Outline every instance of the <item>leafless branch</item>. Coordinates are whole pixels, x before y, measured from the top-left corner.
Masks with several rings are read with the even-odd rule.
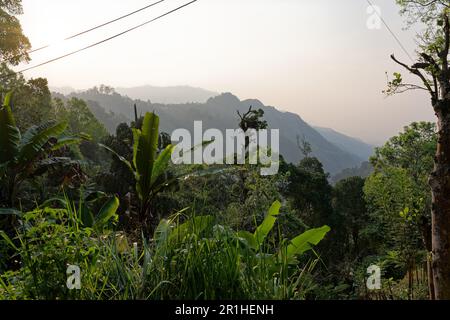
[[[437,99],[437,96],[435,90],[434,92],[432,88],[429,83],[429,82],[423,74],[417,68],[413,68],[401,62],[395,58],[394,54],[392,54],[391,57],[392,60],[406,69],[413,74],[419,77],[422,81],[428,92],[429,92],[433,99]]]

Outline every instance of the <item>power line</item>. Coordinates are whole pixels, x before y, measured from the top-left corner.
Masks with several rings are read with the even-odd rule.
[[[385,26],[390,33],[401,48],[404,52],[409,58],[413,63],[414,61],[414,60],[404,46],[400,40],[397,36],[389,26],[383,17],[375,10],[375,6],[372,4],[370,0],[366,0],[369,5],[373,8],[374,8],[374,11],[379,18]]]
[[[158,1],[150,4],[136,10],[127,14],[126,14],[114,19],[93,27],[83,31],[77,33],[67,37],[61,41],[65,41],[70,40],[85,34],[103,27],[113,23],[121,20],[138,13],[148,9],[156,5],[165,1],[167,0],[160,0]],[[38,48],[30,50],[23,54],[20,54],[10,58],[3,61],[1,62],[7,62],[20,57],[26,54],[30,54],[48,48],[52,46],[52,44],[48,44]]]
[[[16,74],[21,73],[43,66],[62,59],[83,51],[94,47],[121,36],[137,29],[153,22],[162,18],[183,8],[199,0],[193,0],[180,6],[161,15],[122,32],[87,46],[82,48],[63,55],[49,60],[39,64],[23,69],[17,72],[13,72],[9,74],[1,76],[1,78],[5,78]]]
[[[82,35],[100,28],[110,24],[121,20],[128,17],[145,10],[165,1],[167,0],[160,0],[158,1],[150,4],[144,7],[134,11],[122,16],[102,24],[86,30],[78,33],[66,38],[66,39],[63,40],[69,40],[77,37]]]

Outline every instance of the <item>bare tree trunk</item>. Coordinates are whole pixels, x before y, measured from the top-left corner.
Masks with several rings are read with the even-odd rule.
[[[423,217],[421,223],[421,229],[423,241],[427,252],[427,258],[425,266],[426,270],[426,275],[430,300],[435,300],[435,292],[433,276],[432,267],[432,257],[431,259],[432,245],[431,225],[428,218]]]
[[[431,257],[427,256],[426,271],[427,269],[427,278],[429,294],[429,299],[431,300],[435,300],[435,292],[433,274],[432,268],[432,264]]]
[[[408,299],[411,300],[412,300],[413,296],[413,271],[412,265],[410,260],[408,263]]]
[[[430,184],[432,191],[432,266],[435,294],[436,299],[441,299],[450,300],[450,100],[446,99],[438,102],[434,107],[438,121],[438,143],[434,169],[430,177]]]

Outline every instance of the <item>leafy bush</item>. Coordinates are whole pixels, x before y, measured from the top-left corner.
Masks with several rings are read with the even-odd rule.
[[[142,242],[140,251],[137,243],[130,246],[126,234],[86,227],[82,224],[81,215],[73,206],[63,209],[37,209],[24,215],[22,226],[18,231],[18,246],[3,233],[4,239],[16,249],[20,267],[17,271],[8,271],[0,277],[0,297],[11,299],[71,299],[75,298],[88,299],[297,299],[303,299],[311,286],[311,272],[318,260],[314,258],[301,263],[297,258],[317,244],[329,230],[327,226],[309,230],[290,241],[282,239],[278,242],[272,230],[279,214],[280,202],[274,202],[262,224],[253,232],[234,232],[231,228],[216,224],[212,216],[194,216],[181,223],[183,211],[171,218],[161,220],[151,240]],[[66,286],[68,264],[78,265],[81,269],[81,290],[68,290]],[[276,243],[279,249],[273,250]]]

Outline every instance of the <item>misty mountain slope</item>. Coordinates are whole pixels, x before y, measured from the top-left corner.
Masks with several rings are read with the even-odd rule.
[[[343,150],[356,155],[360,157],[362,161],[367,161],[372,154],[374,150],[374,146],[366,143],[358,139],[345,135],[334,130],[329,128],[318,127],[314,127],[315,131],[316,130],[326,139]]]
[[[60,87],[56,87],[50,86],[49,88],[51,92],[63,95],[68,95],[72,93],[77,91],[77,90],[69,86]]]
[[[120,113],[116,113],[103,107],[96,101],[86,99],[84,100],[92,113],[96,117],[99,122],[103,124],[109,133],[114,134],[118,125],[125,122],[129,122],[129,118],[124,115]],[[61,94],[60,92],[52,92],[52,97],[60,99],[64,101],[72,97],[76,97],[76,93],[75,95],[73,90],[72,93],[68,95]]]
[[[127,96],[133,99],[138,99],[144,101],[150,101],[154,103],[173,104],[177,104],[189,102],[205,103],[210,97],[218,96],[218,93],[210,91],[200,88],[196,88],[188,86],[183,86],[161,87],[147,85],[143,86],[128,88],[115,88],[116,92],[122,95]]]
[[[221,130],[237,128],[239,121],[237,111],[246,112],[250,105],[265,110],[264,118],[268,123],[270,129],[279,129],[280,135],[280,152],[287,161],[294,163],[299,162],[303,156],[297,145],[297,136],[309,142],[312,147],[312,153],[323,163],[325,170],[332,174],[339,172],[346,168],[351,168],[360,165],[361,159],[357,156],[341,149],[327,140],[323,136],[294,113],[280,111],[270,106],[266,106],[257,100],[247,100],[241,101],[235,96],[230,93],[226,93],[208,99],[206,103],[166,104],[151,103],[139,100],[134,100],[116,93],[108,94],[101,94],[94,90],[70,94],[88,101],[94,101],[107,110],[127,117],[131,120],[133,116],[133,104],[136,103],[140,114],[147,112],[156,112],[160,117],[160,129],[170,134],[174,129],[183,128],[193,131],[194,121],[199,120],[203,121],[203,130],[210,128],[216,128]]]

